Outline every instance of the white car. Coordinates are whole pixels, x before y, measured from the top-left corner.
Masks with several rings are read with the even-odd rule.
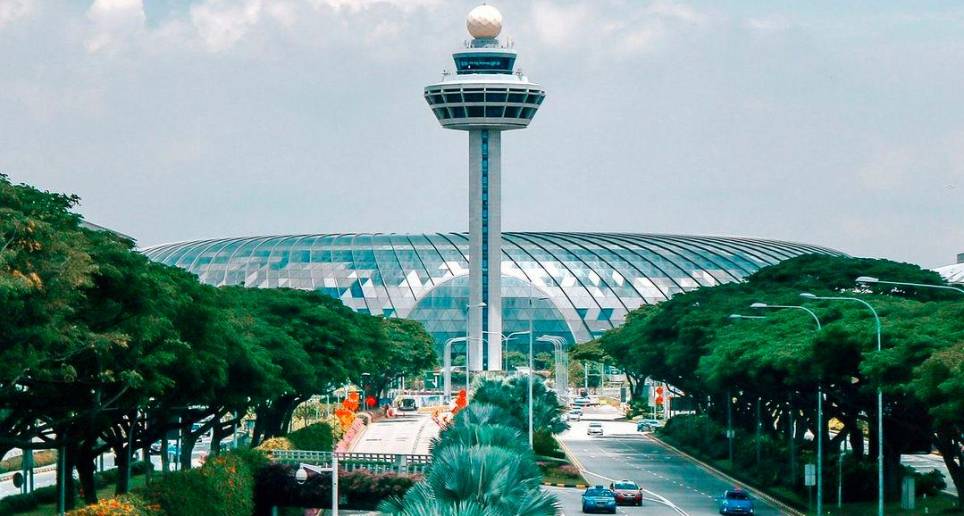
[[[588,427],[587,431],[587,435],[594,435],[603,436],[603,428],[601,422],[591,422]]]
[[[582,416],[582,412],[577,410],[573,410],[564,414],[564,419],[567,421],[580,421]]]

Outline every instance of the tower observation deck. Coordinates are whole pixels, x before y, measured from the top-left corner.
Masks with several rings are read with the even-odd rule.
[[[466,20],[467,28],[473,39],[453,54],[455,74],[446,73],[441,81],[425,87],[424,97],[443,128],[469,131],[470,302],[468,306],[468,366],[473,371],[501,369],[503,344],[502,336],[501,270],[489,270],[489,263],[498,268],[502,262],[501,232],[501,132],[508,130],[526,128],[545,98],[545,91],[515,69],[517,51],[497,39],[502,29],[502,14],[492,6],[482,4],[471,11]]]

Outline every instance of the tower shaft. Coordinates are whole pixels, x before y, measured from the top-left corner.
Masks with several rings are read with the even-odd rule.
[[[502,366],[501,245],[501,131],[497,129],[483,128],[469,130],[469,158],[470,198],[469,210],[470,232],[470,260],[469,367],[473,370],[501,370]]]

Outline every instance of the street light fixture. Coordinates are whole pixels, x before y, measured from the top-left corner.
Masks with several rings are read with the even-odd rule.
[[[734,314],[729,314],[728,318],[733,320],[748,319],[765,319],[768,317],[764,316],[754,316],[739,314]]]
[[[453,343],[458,342],[466,342],[466,372],[468,372],[468,342],[466,337],[453,337],[445,341],[443,348],[443,396],[447,402],[451,399],[452,383],[451,376],[451,372],[453,368],[452,364],[451,349]],[[465,389],[468,390],[468,376]]]
[[[964,288],[960,288],[943,285],[933,285],[908,282],[904,282],[881,280],[879,278],[867,276],[861,276],[855,279],[856,283],[873,284],[883,284],[901,286],[906,286],[922,288],[927,288],[947,290],[952,290],[964,294]]]
[[[309,476],[308,472],[319,473],[330,472],[332,476],[331,483],[331,489],[332,497],[330,514],[333,516],[338,516],[339,489],[338,476],[338,458],[336,453],[329,453],[331,458],[329,467],[322,467],[304,463],[300,463],[298,468],[294,475],[296,482],[300,485],[305,484]]]
[[[877,423],[878,429],[877,435],[878,443],[878,516],[884,516],[884,503],[885,499],[884,478],[884,456],[883,452],[884,444],[883,411],[882,385],[878,381],[877,392],[877,403],[878,419]],[[828,296],[820,296],[810,293],[801,293],[800,296],[806,299],[815,300],[842,301],[847,301],[860,303],[870,310],[874,318],[875,322],[876,341],[878,354],[882,349],[881,342],[881,323],[879,315],[874,307],[864,300],[856,297]]]
[[[822,477],[823,455],[823,437],[825,430],[822,413],[822,404],[823,400],[822,387],[822,379],[818,379],[817,386],[817,453],[816,476],[817,489],[816,514],[823,514],[823,481]],[[805,307],[797,305],[771,305],[760,302],[755,302],[749,306],[754,309],[790,309],[804,311],[812,317],[816,324],[816,329],[818,333],[822,330],[822,325],[818,316],[811,310]],[[789,438],[793,439],[792,434]]]
[[[559,398],[563,399],[568,397],[568,356],[562,351],[567,341],[563,338],[556,335],[542,335],[535,340],[542,342],[549,342],[553,344],[554,348],[555,370],[555,389]]]
[[[549,299],[546,297],[533,298],[530,290],[529,303],[529,325],[528,332],[529,340],[528,363],[528,438],[530,449],[533,448],[533,359],[534,335],[534,300],[544,301]]]

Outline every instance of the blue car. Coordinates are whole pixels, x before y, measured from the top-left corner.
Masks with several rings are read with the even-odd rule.
[[[750,515],[754,514],[753,502],[748,493],[740,488],[725,491],[720,500],[719,514],[723,515]]]
[[[601,512],[616,513],[616,500],[614,492],[600,485],[588,488],[584,493],[582,497],[582,512],[586,513]]]

